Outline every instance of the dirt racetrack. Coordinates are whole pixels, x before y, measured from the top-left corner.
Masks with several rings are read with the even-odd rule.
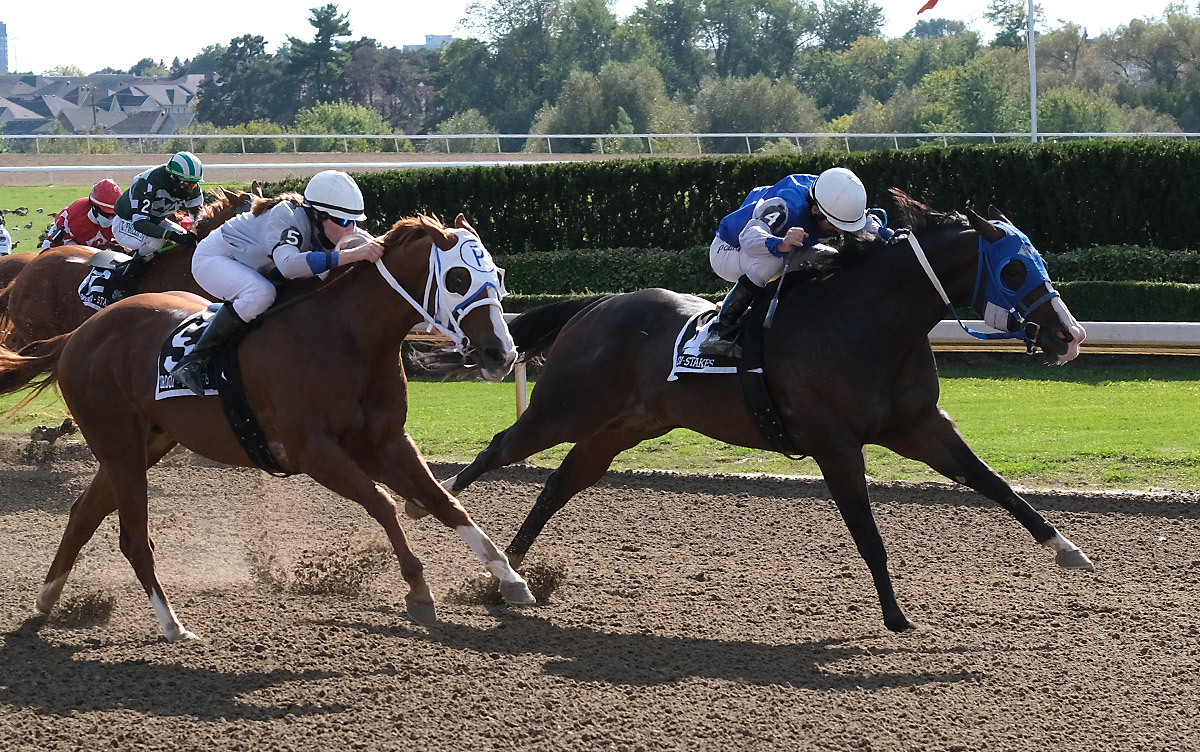
[[[61,614],[41,624],[32,605],[75,497],[90,480],[93,462],[81,446],[57,448],[37,463],[20,440],[0,442],[0,743],[2,750],[673,750],[1186,750],[1200,747],[1200,498],[1175,495],[1027,494],[1032,503],[1097,562],[1095,573],[1064,572],[1006,513],[977,495],[940,486],[875,486],[872,491],[901,605],[920,629],[900,636],[884,630],[869,577],[820,482],[616,473],[569,504],[551,524],[526,563],[558,586],[543,605],[521,610],[486,603],[473,586],[480,567],[457,536],[429,520],[404,522],[438,599],[442,623],[425,629],[404,617],[404,585],[393,560],[372,585],[351,584],[332,595],[311,594],[319,583],[384,535],[363,511],[302,478],[275,480],[259,472],[214,466],[183,452],[151,471],[151,521],[161,577],[184,626],[205,638],[199,644],[167,645],[129,566],[118,552],[115,516],[104,521],[64,591]],[[466,507],[497,541],[506,544],[547,475],[542,469],[516,468],[487,477],[462,495]]]

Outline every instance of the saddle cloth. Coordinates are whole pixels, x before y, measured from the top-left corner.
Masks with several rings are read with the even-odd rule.
[[[193,392],[176,380],[171,374],[182,358],[194,348],[209,321],[219,309],[221,304],[217,303],[188,317],[177,326],[163,346],[158,359],[155,401],[178,396],[192,396]],[[213,385],[210,370],[204,375],[205,396],[218,395],[218,389]]]
[[[91,267],[89,273],[84,279],[78,289],[78,293],[81,301],[84,305],[98,311],[108,306],[113,302],[111,294],[112,275],[114,270]]]
[[[672,367],[666,381],[676,381],[680,374],[731,374],[738,372],[738,360],[721,356],[711,356],[700,353],[699,345],[708,335],[709,328],[716,319],[717,309],[701,311],[687,321],[677,336],[672,355]]]

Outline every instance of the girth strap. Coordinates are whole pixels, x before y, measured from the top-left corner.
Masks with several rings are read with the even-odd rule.
[[[233,338],[213,359],[210,366],[221,404],[227,419],[240,445],[256,466],[275,477],[288,477],[294,474],[282,469],[275,458],[245,396],[237,352],[242,336]]]
[[[770,394],[766,380],[763,365],[763,326],[768,302],[773,296],[771,285],[768,285],[754,302],[746,318],[741,336],[742,356],[738,364],[738,381],[749,417],[760,433],[773,450],[792,459],[801,459],[806,456],[797,450],[780,418]],[[782,284],[783,276],[774,284]]]

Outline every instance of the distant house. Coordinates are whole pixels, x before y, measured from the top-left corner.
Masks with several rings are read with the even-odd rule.
[[[454,39],[453,35],[425,35],[425,43],[421,45],[403,45],[403,51],[413,51],[427,49],[439,50],[448,46]]]
[[[6,135],[18,135],[48,133],[57,121],[70,133],[93,132],[97,129],[110,133],[133,134],[169,134],[189,125],[195,120],[195,100],[203,75],[194,74],[172,79],[133,76],[128,74],[96,74],[89,76],[71,77],[24,75],[0,75],[0,120]]]

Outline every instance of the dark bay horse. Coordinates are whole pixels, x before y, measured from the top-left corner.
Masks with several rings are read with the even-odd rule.
[[[408,301],[422,299],[429,283],[438,294],[434,309],[447,310],[443,299],[471,301],[453,306],[452,325],[486,379],[500,380],[510,371],[517,355],[502,316],[498,270],[461,214],[453,230],[428,217],[401,220],[379,241],[384,255],[374,266],[360,263],[336,271],[324,284],[316,281],[263,316],[238,347],[246,397],[282,470],[305,475],[360,505],[385,528],[409,587],[408,614],[423,624],[436,620],[432,595],[399,521],[395,504],[385,487],[425,508],[458,533],[500,583],[503,595],[510,603],[533,604],[533,595],[502,553],[433,476],[405,428],[408,402],[407,381],[398,353],[409,330],[427,315]],[[36,601],[43,613],[55,605],[78,554],[107,514],[118,511],[121,547],[149,597],[167,640],[195,638],[177,621],[155,572],[153,545],[147,530],[147,469],[178,443],[204,456],[231,465],[254,466],[236,439],[216,396],[155,399],[158,353],[176,326],[209,302],[185,292],[132,295],[95,314],[75,331],[27,346],[19,354],[0,347],[0,393],[12,393],[48,372],[31,396],[55,381],[99,465],[95,478],[73,505],[60,546]],[[444,270],[437,280],[428,280],[434,267]]]
[[[767,383],[786,430],[798,452],[813,457],[873,579],[887,628],[898,632],[912,627],[897,603],[886,564],[886,553],[870,508],[862,447],[867,443],[885,446],[993,499],[1017,519],[1037,540],[1056,551],[1056,562],[1064,568],[1091,569],[1090,560],[1034,510],[968,446],[950,417],[938,407],[939,381],[927,334],[948,310],[908,242],[875,245],[856,262],[795,285],[780,298],[772,327],[762,332]],[[575,444],[549,480],[506,552],[517,566],[550,517],[578,492],[597,482],[618,453],[681,426],[731,444],[760,449],[772,449],[746,414],[736,375],[685,375],[667,382],[675,340],[686,320],[712,305],[692,296],[654,289],[554,304],[522,314],[509,325],[525,360],[546,352],[546,361],[526,412],[445,486],[456,494],[486,472],[567,441]],[[1012,234],[975,214],[940,214],[895,190],[895,198],[942,286],[956,305],[971,304],[984,247],[999,243]],[[1046,280],[1033,289],[1028,319],[1041,326],[1035,340],[1053,363],[1073,359],[1085,334]],[[1026,277],[1020,269],[1004,264],[1002,278]],[[1030,245],[1017,244],[1027,258],[1040,258]],[[420,516],[420,509],[405,505],[410,516]]]
[[[4,256],[0,256],[0,290],[2,290],[10,284],[16,277],[37,255],[36,253],[27,253],[26,252],[9,254]]]
[[[9,286],[0,285],[0,332],[6,327],[10,330],[3,342],[13,350],[31,342],[50,338],[74,329],[96,311],[81,302],[77,289],[91,270],[89,262],[98,249],[71,245],[47,249],[33,257]],[[134,286],[134,292],[188,291],[203,296],[207,295],[191,276],[192,246],[180,246],[161,253],[145,269]],[[232,217],[247,202],[262,194],[216,187],[212,193],[213,200],[202,207],[194,232],[201,239]]]

